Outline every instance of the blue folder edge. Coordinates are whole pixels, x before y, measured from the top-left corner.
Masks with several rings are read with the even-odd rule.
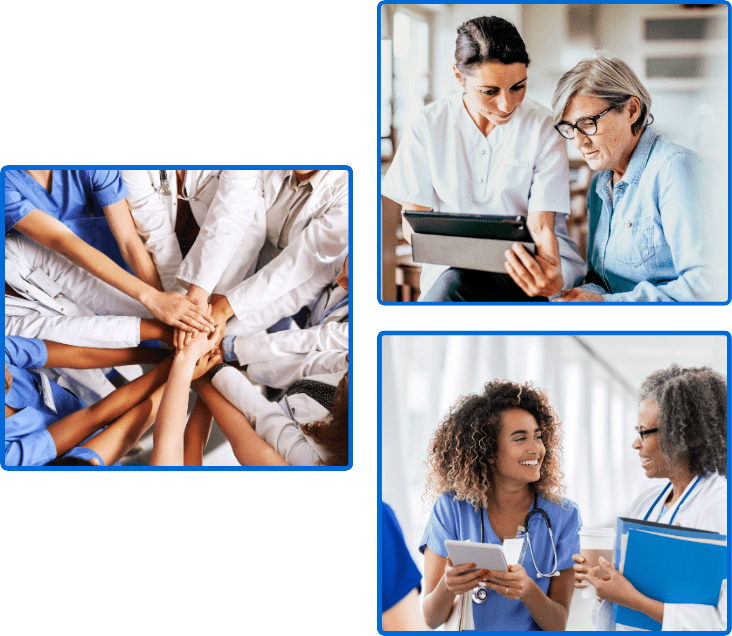
[[[726,578],[726,545],[717,545],[677,539],[686,536],[699,537],[705,535],[714,540],[725,540],[724,535],[668,527],[667,536],[646,533],[639,528],[645,527],[652,531],[666,530],[640,523],[635,523],[636,528],[628,527],[628,542],[623,573],[642,594],[666,603],[689,603],[717,606],[722,581]],[[660,631],[663,626],[644,614],[615,604],[613,611],[615,623],[647,630]],[[703,568],[694,565],[705,563]]]

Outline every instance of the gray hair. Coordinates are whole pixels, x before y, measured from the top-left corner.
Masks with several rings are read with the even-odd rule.
[[[600,98],[606,101],[609,107],[624,107],[632,97],[637,97],[641,104],[640,115],[631,128],[632,135],[638,135],[649,122],[651,103],[651,97],[636,75],[625,62],[605,52],[598,52],[595,57],[582,60],[572,69],[564,74],[557,83],[552,100],[552,107],[555,125],[560,122],[563,113],[571,99],[579,94]]]
[[[674,363],[668,369],[658,370],[645,379],[639,391],[640,402],[647,399],[653,401],[659,409],[658,422],[664,424],[659,431],[661,449],[664,455],[673,460],[683,459],[688,461],[691,474],[702,475],[716,472],[726,477],[727,451],[727,384],[725,378],[708,367],[681,368]]]

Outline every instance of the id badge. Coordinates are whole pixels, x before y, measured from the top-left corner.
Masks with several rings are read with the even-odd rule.
[[[524,533],[520,533],[515,537],[508,537],[504,538],[503,546],[506,562],[510,565],[517,564],[522,565],[526,550],[527,544],[527,536],[525,532]]]
[[[43,400],[45,404],[49,409],[55,413],[57,413],[57,408],[56,408],[51,386],[50,381],[46,375],[39,371],[42,386]]]

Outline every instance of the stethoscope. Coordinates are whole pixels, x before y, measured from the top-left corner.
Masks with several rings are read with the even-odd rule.
[[[672,525],[673,521],[681,506],[698,484],[700,480],[700,476],[696,476],[693,483],[676,507],[671,518],[668,522],[668,525]],[[644,518],[644,521],[648,520],[652,512],[658,503],[672,485],[670,481],[653,503]]]
[[[201,172],[198,181],[199,181],[194,195],[191,197],[178,193],[177,198],[185,201],[190,201],[197,200],[198,196],[215,177],[213,174],[210,174],[202,184],[200,182],[202,174]],[[159,170],[160,182],[160,187],[159,191],[161,195],[168,196],[172,194],[172,192],[168,178],[167,170]]]
[[[537,578],[548,578],[556,576],[560,574],[557,570],[558,562],[556,547],[553,537],[550,520],[546,512],[542,509],[538,507],[538,492],[535,492],[533,507],[528,513],[525,518],[523,526],[518,526],[518,533],[520,534],[525,532]],[[554,565],[552,571],[546,574],[540,572],[534,557],[530,534],[528,528],[531,517],[537,513],[542,516],[548,531],[554,554]],[[474,603],[481,604],[487,600],[488,596],[488,590],[483,587],[478,587],[472,591],[472,599]],[[482,508],[480,513],[481,529],[481,543],[484,543],[485,528],[484,524],[483,515],[488,513]]]

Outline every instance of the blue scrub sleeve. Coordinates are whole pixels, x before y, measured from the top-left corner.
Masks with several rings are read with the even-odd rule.
[[[557,570],[562,570],[571,569],[574,564],[572,557],[573,554],[578,554],[580,546],[579,531],[582,525],[581,517],[577,505],[573,502],[565,499],[561,504],[566,511],[562,518],[564,522],[560,528],[553,528],[555,541],[557,549]]]
[[[82,446],[73,448],[63,456],[68,457],[73,457],[81,459],[88,461],[96,460],[101,468],[106,465],[105,464],[101,457],[93,450]]]
[[[32,339],[15,336],[5,336],[5,363],[24,369],[38,369],[43,368],[47,361],[47,349],[45,343],[39,339]]]
[[[17,189],[15,185],[8,179],[8,175],[6,172],[5,179],[5,233],[9,232],[15,224],[35,208],[37,207],[25,198]]]
[[[90,172],[91,180],[96,200],[101,207],[105,207],[124,199],[129,193],[121,178],[120,172],[115,170],[94,170]]]
[[[409,554],[402,531],[392,510],[388,505],[382,502],[382,613],[395,605],[414,589],[420,587],[421,575],[416,565]]]
[[[5,466],[43,466],[56,458],[56,449],[55,444],[51,435],[45,428],[43,430],[27,435],[13,441],[6,440],[5,445]]]
[[[444,544],[445,540],[458,540],[456,519],[453,508],[451,504],[454,497],[451,493],[445,493],[436,500],[422,538],[419,549],[422,554],[424,554],[425,548],[429,547],[431,551],[437,555],[444,557],[449,556]]]

